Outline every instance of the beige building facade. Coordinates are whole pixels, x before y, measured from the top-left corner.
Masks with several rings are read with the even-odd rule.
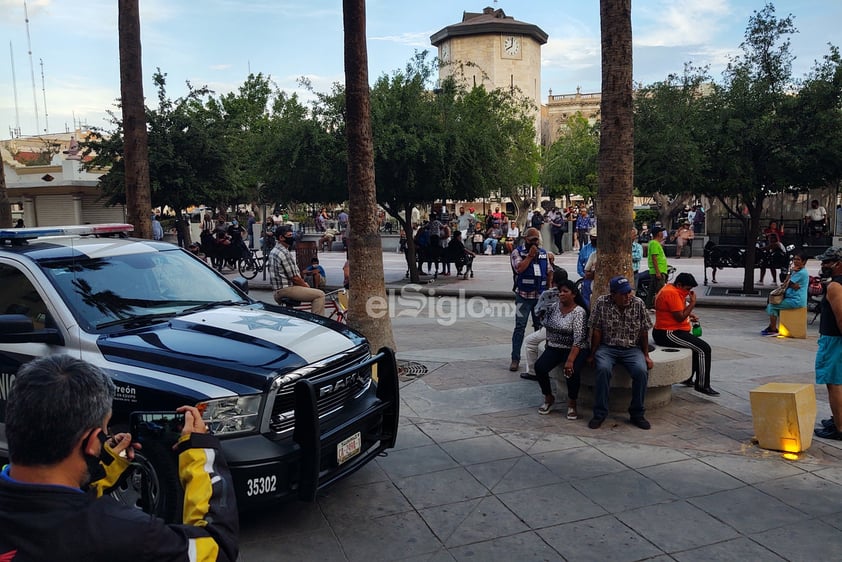
[[[46,134],[33,137],[20,137],[0,142],[0,159],[4,168],[8,196],[16,217],[22,218],[27,227],[113,222],[125,222],[125,208],[121,205],[109,207],[105,205],[99,185],[99,178],[106,170],[83,170],[81,153],[77,140],[86,136],[87,132],[78,130],[73,133]]]
[[[576,92],[572,94],[553,95],[552,90],[550,89],[546,104],[542,106],[542,143],[549,146],[559,138],[559,132],[570,117],[579,113],[592,124],[598,120],[600,112],[601,93],[582,93],[577,86]]]
[[[550,90],[545,104],[542,99],[541,82],[541,49],[549,37],[539,26],[517,20],[500,9],[487,7],[481,12],[463,12],[462,22],[445,27],[431,36],[431,44],[437,48],[440,61],[440,79],[454,75],[470,87],[483,84],[487,89],[504,88],[515,88],[534,104],[536,141],[547,146],[556,140],[568,117],[580,113],[592,123],[599,118],[601,93],[583,93],[577,88],[576,93],[556,95]]]
[[[452,75],[465,81],[467,86],[484,85],[486,89],[507,88],[516,89],[534,104],[536,135],[541,134],[541,46],[546,43],[548,35],[536,25],[519,21],[505,14],[503,10],[487,7],[480,13],[464,12],[461,22],[445,27],[431,36],[431,42],[438,50],[438,56],[441,62],[440,79]]]

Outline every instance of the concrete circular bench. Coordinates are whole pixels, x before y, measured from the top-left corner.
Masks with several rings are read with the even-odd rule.
[[[645,403],[646,409],[655,409],[669,404],[672,397],[672,385],[686,380],[692,374],[692,351],[685,348],[656,347],[649,355],[654,364],[649,373]],[[624,366],[616,365],[613,370],[610,386],[609,409],[613,412],[627,412],[631,398],[631,379]],[[595,369],[585,366],[581,375],[581,384],[578,401],[579,407],[593,407]],[[560,396],[557,402],[562,404],[566,397],[566,385],[561,367],[557,367],[551,374],[555,375]]]

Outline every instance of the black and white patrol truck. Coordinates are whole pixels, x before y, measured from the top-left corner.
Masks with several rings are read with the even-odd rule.
[[[131,412],[173,410],[182,404],[197,404],[210,428],[220,439],[233,475],[240,508],[290,498],[313,499],[319,490],[352,473],[395,443],[398,421],[398,385],[394,354],[385,348],[373,355],[365,338],[344,325],[313,315],[249,299],[246,280],[232,283],[190,253],[168,243],[126,238],[132,225],[106,224],[0,230],[0,458],[8,455],[4,420],[6,399],[18,368],[30,359],[56,353],[72,354],[99,366],[111,375],[117,388],[110,430],[127,431]],[[171,520],[180,518],[181,494],[175,458],[165,445],[147,440],[138,456],[140,470],[113,494],[130,506],[148,502],[147,510]]]

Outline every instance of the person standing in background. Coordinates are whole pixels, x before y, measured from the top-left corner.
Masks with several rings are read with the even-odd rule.
[[[549,266],[549,259],[547,251],[540,246],[540,234],[537,229],[529,228],[523,235],[523,245],[516,248],[511,254],[511,266],[515,276],[515,301],[516,305],[514,330],[512,336],[511,362],[509,370],[514,372],[518,371],[526,326],[531,314],[534,330],[539,329],[539,321],[534,310],[540,296],[547,288],[552,286],[553,272]]]
[[[160,222],[154,212],[151,216],[152,236],[153,240],[163,240],[164,235],[163,228]]]
[[[639,269],[643,256],[643,250],[642,246],[638,241],[638,233],[637,229],[633,227],[631,231],[632,248],[631,251],[633,278],[634,288],[637,289],[638,285]]]
[[[652,238],[648,244],[647,257],[650,276],[649,285],[646,297],[646,307],[653,310],[656,295],[666,283],[668,265],[662,244],[666,232],[661,226],[654,226],[652,229]]]
[[[815,361],[816,383],[827,385],[828,399],[832,416],[821,421],[821,427],[813,431],[817,437],[842,441],[842,432],[839,428],[839,420],[842,420],[842,247],[831,247],[815,258],[821,261],[821,276],[832,280],[828,283],[825,297],[821,304],[821,318],[817,351]]]

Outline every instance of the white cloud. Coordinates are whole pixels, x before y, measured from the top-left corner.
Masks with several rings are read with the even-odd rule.
[[[270,16],[281,16],[299,19],[303,18],[316,19],[341,15],[341,7],[331,8],[323,8],[313,7],[310,2],[289,1],[283,2],[277,0],[261,1],[254,0],[247,2],[240,0],[217,0],[208,8],[221,10]]]
[[[662,47],[705,44],[714,39],[723,26],[730,22],[723,21],[733,12],[728,0],[661,0],[656,7],[645,6],[636,12],[632,10],[632,16],[636,27],[635,44],[641,46],[658,46]]]
[[[558,68],[570,70],[594,67],[598,68],[600,64],[600,44],[598,40],[592,37],[575,37],[560,39],[549,39],[542,49],[542,68]]]
[[[7,21],[18,17],[22,25],[24,22],[24,4],[23,0],[0,0],[0,13],[4,14]],[[49,10],[53,3],[53,0],[27,0],[26,3],[27,12],[30,17],[43,13]]]
[[[421,49],[431,49],[429,37],[433,34],[430,32],[408,32],[396,35],[376,36],[367,38],[370,41],[378,41],[396,43],[401,45],[405,45]]]

